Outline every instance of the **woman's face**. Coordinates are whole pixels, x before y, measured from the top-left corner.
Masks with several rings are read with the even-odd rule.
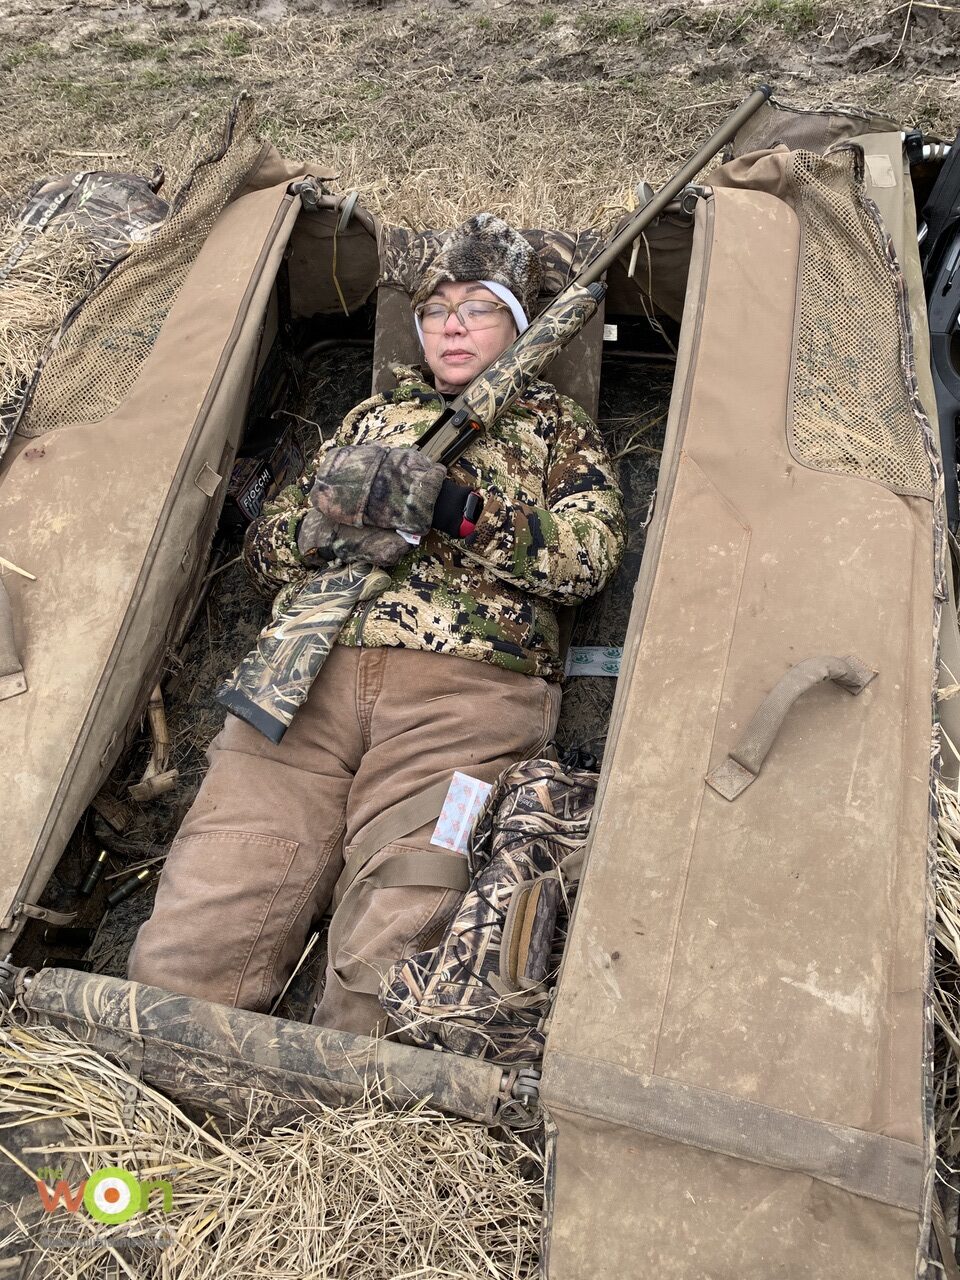
[[[497,323],[489,328],[469,330],[462,325],[455,312],[450,312],[440,332],[423,334],[424,358],[434,375],[437,389],[445,394],[453,394],[462,389],[484,370],[513,342],[517,331],[511,312],[505,308],[497,312]],[[487,288],[476,282],[442,282],[431,295],[427,302],[442,302],[457,305],[468,300],[500,301]]]

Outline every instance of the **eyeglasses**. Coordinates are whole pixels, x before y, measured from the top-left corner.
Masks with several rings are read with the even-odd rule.
[[[499,312],[504,310],[509,312],[510,308],[498,301],[468,300],[456,306],[444,303],[433,302],[421,304],[415,308],[415,314],[419,320],[422,330],[426,333],[436,333],[442,331],[450,314],[455,314],[463,327],[469,330],[479,330],[494,327],[499,321]]]

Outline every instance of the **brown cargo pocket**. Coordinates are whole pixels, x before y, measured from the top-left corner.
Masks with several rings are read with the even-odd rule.
[[[183,836],[173,842],[160,882],[153,913],[139,932],[130,960],[130,978],[181,993],[243,1008],[256,1008],[262,992],[264,963],[275,947],[275,934],[287,913],[277,910],[277,901],[293,866],[300,843],[271,835],[239,831],[219,831]]]

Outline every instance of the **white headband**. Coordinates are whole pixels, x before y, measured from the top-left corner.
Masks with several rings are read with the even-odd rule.
[[[521,305],[515,295],[505,286],[497,282],[484,280],[479,282],[509,307],[517,328],[518,335],[524,332],[529,326],[529,322]],[[423,332],[418,316],[414,315],[415,325],[420,342],[423,347]]]

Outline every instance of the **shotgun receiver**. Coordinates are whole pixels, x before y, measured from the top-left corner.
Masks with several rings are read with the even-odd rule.
[[[595,313],[607,290],[600,278],[626,248],[645,230],[769,97],[772,91],[764,85],[751,94],[669,182],[646,202],[633,218],[588,261],[577,277],[531,323],[523,334],[453,401],[417,443],[430,458],[448,467],[467,450],[476,432],[485,428],[513,403],[565,345],[578,334]],[[218,691],[217,701],[273,741],[280,741],[355,605],[382,592],[390,580],[388,573],[363,564],[348,564],[317,573],[308,580],[286,612],[266,626],[253,650]]]

